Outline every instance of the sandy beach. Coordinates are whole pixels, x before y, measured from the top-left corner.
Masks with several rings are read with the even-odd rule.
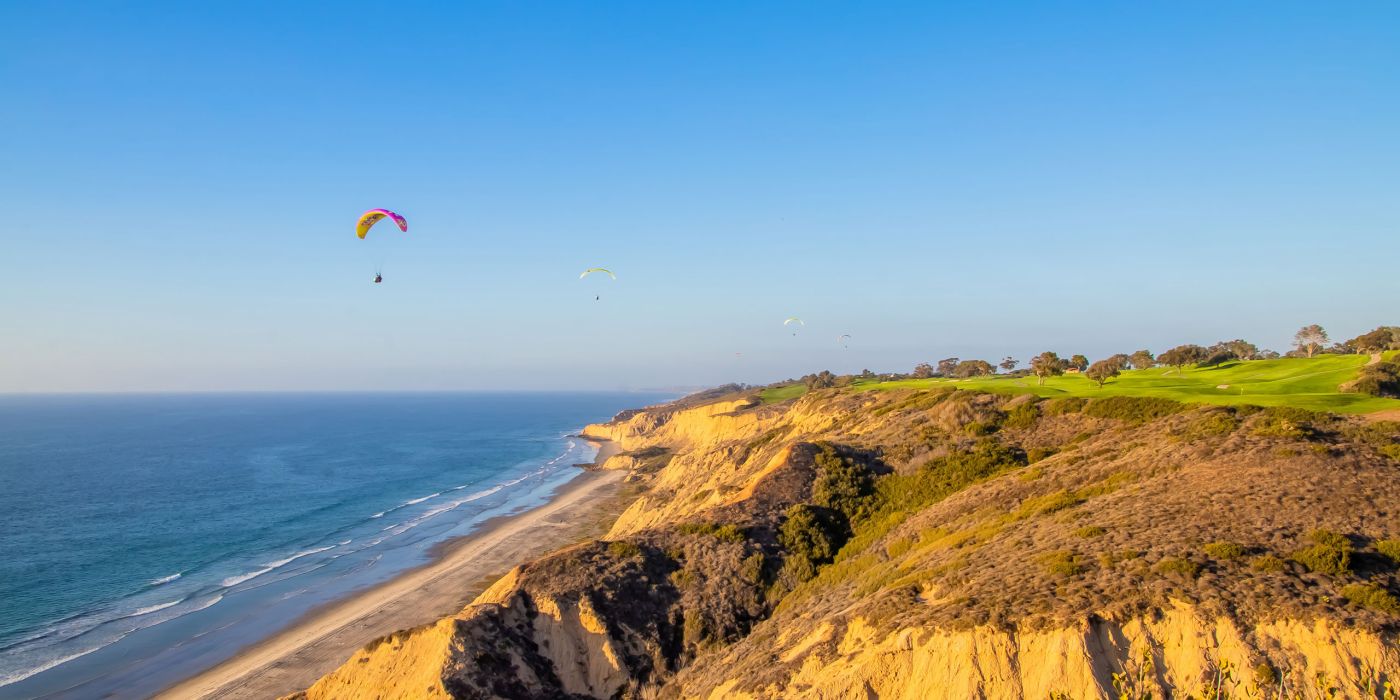
[[[517,564],[584,537],[597,534],[604,525],[601,509],[617,493],[625,471],[586,471],[560,489],[548,503],[531,510],[493,520],[477,532],[442,546],[437,560],[349,598],[317,609],[273,636],[243,650],[229,660],[162,691],[160,698],[270,698],[301,690],[343,663],[354,651],[376,637],[430,622],[459,611],[498,576]],[[614,444],[602,441],[595,464],[601,464],[615,452]]]

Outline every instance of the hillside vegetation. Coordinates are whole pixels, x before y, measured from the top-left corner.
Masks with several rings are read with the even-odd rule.
[[[774,404],[736,386],[676,404],[634,411],[585,432],[622,448],[604,467],[625,470],[637,496],[601,541],[584,543],[519,567],[466,609],[434,627],[402,633],[365,649],[303,694],[309,698],[433,697],[704,698],[1244,698],[1385,697],[1385,683],[1400,677],[1400,518],[1400,424],[1281,406],[1212,406],[1093,390],[1044,398],[1025,392],[972,391],[973,382],[920,381],[914,385],[820,389]],[[1282,363],[1295,387],[1323,383]],[[1261,362],[1225,370],[1260,379]],[[1330,356],[1313,369],[1341,372]]]
[[[945,385],[1004,394],[1028,394],[1043,397],[1073,397],[1140,396],[1216,405],[1285,406],[1310,410],[1354,414],[1400,409],[1400,399],[1382,398],[1340,391],[1342,386],[1356,379],[1370,358],[1364,355],[1326,355],[1317,357],[1225,362],[1217,367],[1157,368],[1123,371],[1101,387],[1081,374],[1068,374],[1046,378],[1042,385],[1035,376],[988,376],[965,379],[934,378],[885,381],[858,378],[851,383],[850,390],[930,389]],[[787,384],[763,390],[762,397],[767,403],[794,398],[807,392],[803,384]]]

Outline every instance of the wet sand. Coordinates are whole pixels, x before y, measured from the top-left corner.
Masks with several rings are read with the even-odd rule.
[[[231,659],[163,691],[159,698],[271,698],[302,690],[343,663],[356,650],[372,639],[398,630],[423,625],[459,611],[496,578],[514,566],[581,538],[598,535],[605,526],[599,510],[618,492],[625,471],[586,471],[560,489],[548,503],[527,511],[490,520],[479,531],[441,546],[432,562],[351,597],[314,610],[284,630],[239,652]],[[600,464],[617,451],[612,443],[603,441],[595,464]]]

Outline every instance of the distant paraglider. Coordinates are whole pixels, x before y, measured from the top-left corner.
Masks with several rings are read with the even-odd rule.
[[[612,280],[616,280],[617,278],[613,272],[605,268],[599,267],[593,267],[585,270],[580,274],[579,279],[582,280],[593,274],[606,274]],[[595,295],[595,301],[599,301],[601,299],[601,295]]]
[[[792,326],[793,330],[792,336],[797,335],[797,331],[802,327],[805,326],[805,322],[799,318],[794,316],[786,319],[783,323],[784,327]],[[793,324],[797,324],[794,327]]]
[[[394,212],[387,209],[378,208],[365,211],[356,222],[356,234],[358,238],[364,240],[372,227],[381,220],[387,218],[392,219],[402,232],[407,232],[407,223],[405,218]],[[376,267],[373,283],[378,284],[383,282],[382,271],[378,268],[382,267],[382,260]]]
[[[837,337],[838,342],[842,344],[843,348],[848,348],[847,342],[852,336],[848,334],[843,334]]]

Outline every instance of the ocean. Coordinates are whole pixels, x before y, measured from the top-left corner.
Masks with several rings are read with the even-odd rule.
[[[586,424],[668,397],[633,393],[462,393],[454,394],[291,394],[0,396],[0,699],[43,697],[142,697],[217,663],[253,641],[266,637],[310,609],[424,563],[433,545],[469,532],[490,518],[539,504],[595,457],[592,446],[572,436]]]

